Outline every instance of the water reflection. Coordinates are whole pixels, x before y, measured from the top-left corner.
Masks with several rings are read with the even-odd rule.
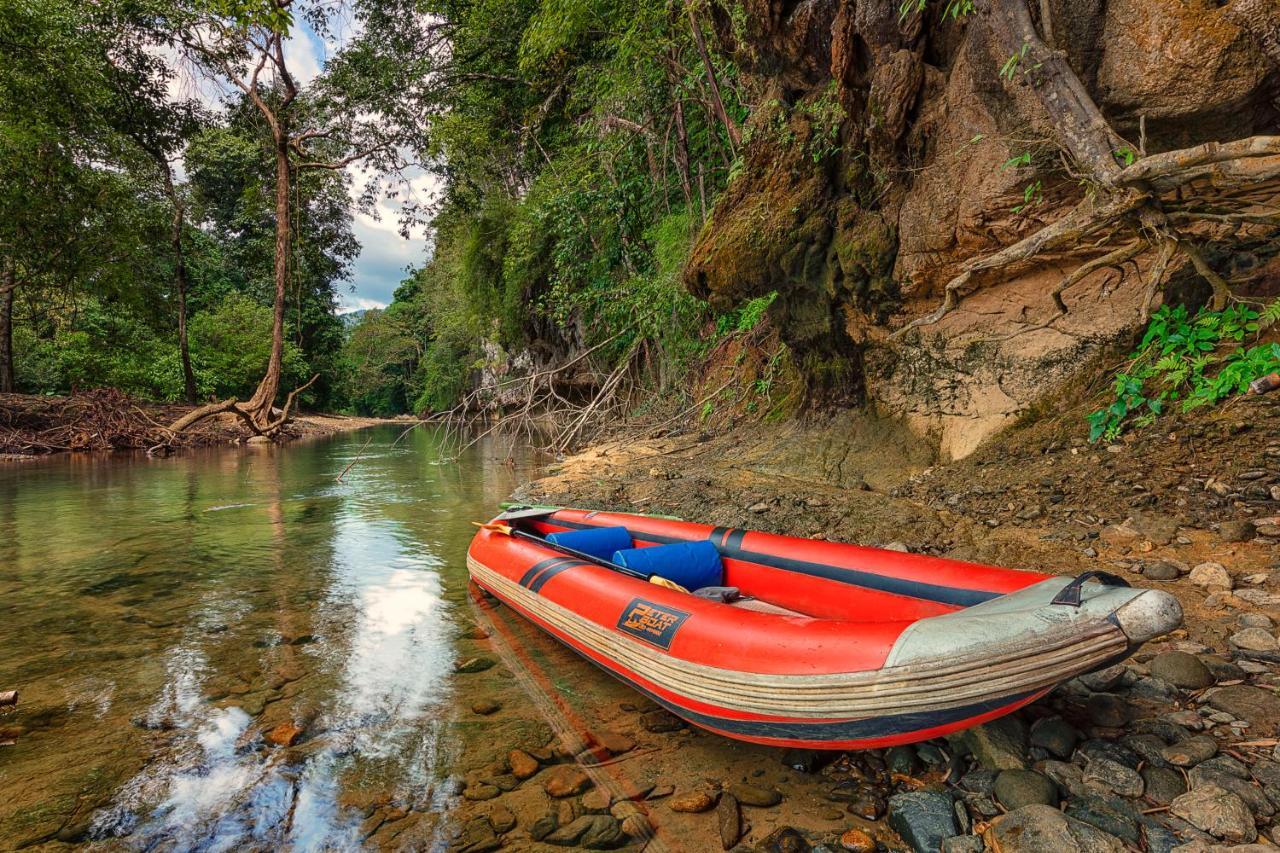
[[[269,452],[219,450],[166,461],[72,458],[0,470],[0,592],[14,617],[0,621],[0,688],[23,688],[18,745],[0,754],[0,786],[32,793],[0,805],[0,837],[20,843],[59,839],[141,848],[218,850],[258,846],[313,850],[357,847],[389,810],[422,814],[414,847],[440,847],[440,814],[451,803],[447,777],[459,748],[450,736],[454,611],[465,593],[464,553],[472,519],[483,517],[529,470],[504,464],[506,448],[479,447],[458,465],[438,466],[435,435],[381,430],[341,483],[334,478],[364,446],[368,432]]]

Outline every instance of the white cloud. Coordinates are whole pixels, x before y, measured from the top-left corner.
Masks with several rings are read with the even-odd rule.
[[[335,313],[339,315],[347,314],[359,310],[382,309],[387,308],[387,303],[377,301],[377,300],[361,297],[350,294],[341,294],[339,297],[339,305]]]
[[[321,74],[321,55],[317,50],[316,41],[308,29],[301,29],[284,42],[285,65],[299,87],[305,87]]]

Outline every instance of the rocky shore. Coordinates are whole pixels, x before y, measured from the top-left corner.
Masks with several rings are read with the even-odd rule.
[[[552,683],[533,689],[570,708],[583,741],[565,745],[573,730],[520,728],[522,738],[483,751],[457,786],[464,803],[453,846],[460,850],[583,848],[659,849],[999,851],[1013,853],[1050,850],[1259,851],[1280,845],[1280,638],[1280,564],[1280,432],[1272,423],[1275,402],[1254,400],[1217,414],[1181,419],[1109,448],[1087,445],[1072,411],[1012,433],[964,462],[940,465],[911,437],[872,421],[752,428],[716,436],[691,432],[594,448],[521,491],[520,499],[677,515],[721,524],[849,540],[1049,571],[1120,570],[1136,585],[1164,587],[1179,597],[1187,617],[1184,627],[1147,645],[1121,664],[1072,680],[1016,714],[948,738],[884,750],[835,755],[752,747],[697,731],[565,655],[509,614],[500,615],[497,637],[481,627],[468,636],[481,660],[513,644],[501,631],[514,630],[546,660]],[[528,662],[504,661],[466,678],[525,679]],[[482,704],[472,709],[478,720],[498,711]]]

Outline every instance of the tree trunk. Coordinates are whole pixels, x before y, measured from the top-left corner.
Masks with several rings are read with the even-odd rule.
[[[741,140],[741,133],[737,125],[728,115],[723,103],[717,78],[710,58],[706,48],[702,32],[692,6],[686,5],[687,12],[695,43],[704,66],[705,72],[710,89],[714,108],[728,135],[731,145],[731,149],[735,154]]]
[[[683,104],[678,84],[670,64],[667,69],[668,85],[674,107],[674,118],[676,134],[674,158],[687,211],[692,212],[693,206],[692,186],[689,165],[688,135],[684,115]]]
[[[284,340],[285,303],[289,272],[289,252],[291,232],[290,187],[291,181],[287,130],[281,117],[279,126],[274,135],[276,158],[274,277],[275,288],[272,339],[272,348],[266,372],[253,396],[245,407],[261,427],[271,422],[271,411],[281,380]]]
[[[5,257],[0,263],[3,273],[3,278],[0,282],[0,392],[11,393],[15,391],[12,337],[12,315],[16,282],[16,272],[13,260]]]
[[[184,381],[184,396],[187,403],[193,406],[197,400],[197,390],[190,357],[187,326],[187,311],[186,304],[187,276],[183,243],[184,209],[173,182],[171,169],[167,160],[160,156],[159,162],[164,180],[166,191],[173,207],[171,227],[171,241],[174,258],[174,281],[178,307],[178,332],[180,355]]]

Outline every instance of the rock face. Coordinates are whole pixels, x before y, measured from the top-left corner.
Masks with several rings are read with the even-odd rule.
[[[1143,271],[1096,270],[1062,296],[1070,311],[1062,316],[1051,294],[1067,269],[1097,252],[1080,245],[1078,257],[1028,263],[965,297],[966,310],[952,312],[923,332],[887,342],[885,332],[936,308],[942,287],[970,260],[1008,246],[1061,216],[1080,199],[1081,188],[1035,163],[1011,168],[1027,150],[1020,138],[1052,138],[1050,120],[1026,86],[1003,84],[996,71],[1009,57],[982,13],[952,22],[941,14],[903,15],[900,3],[844,0],[797,4],[747,0],[738,8],[714,3],[710,11],[718,38],[734,58],[756,105],[739,167],[693,246],[683,277],[690,291],[721,308],[776,291],[770,313],[816,402],[839,402],[870,398],[935,440],[944,454],[960,458],[1075,375],[1108,345],[1142,321]],[[1118,132],[1136,140],[1140,115],[1153,152],[1267,131],[1275,66],[1264,3],[1259,11],[1179,0],[1085,0],[1053,3],[1053,40]]]

